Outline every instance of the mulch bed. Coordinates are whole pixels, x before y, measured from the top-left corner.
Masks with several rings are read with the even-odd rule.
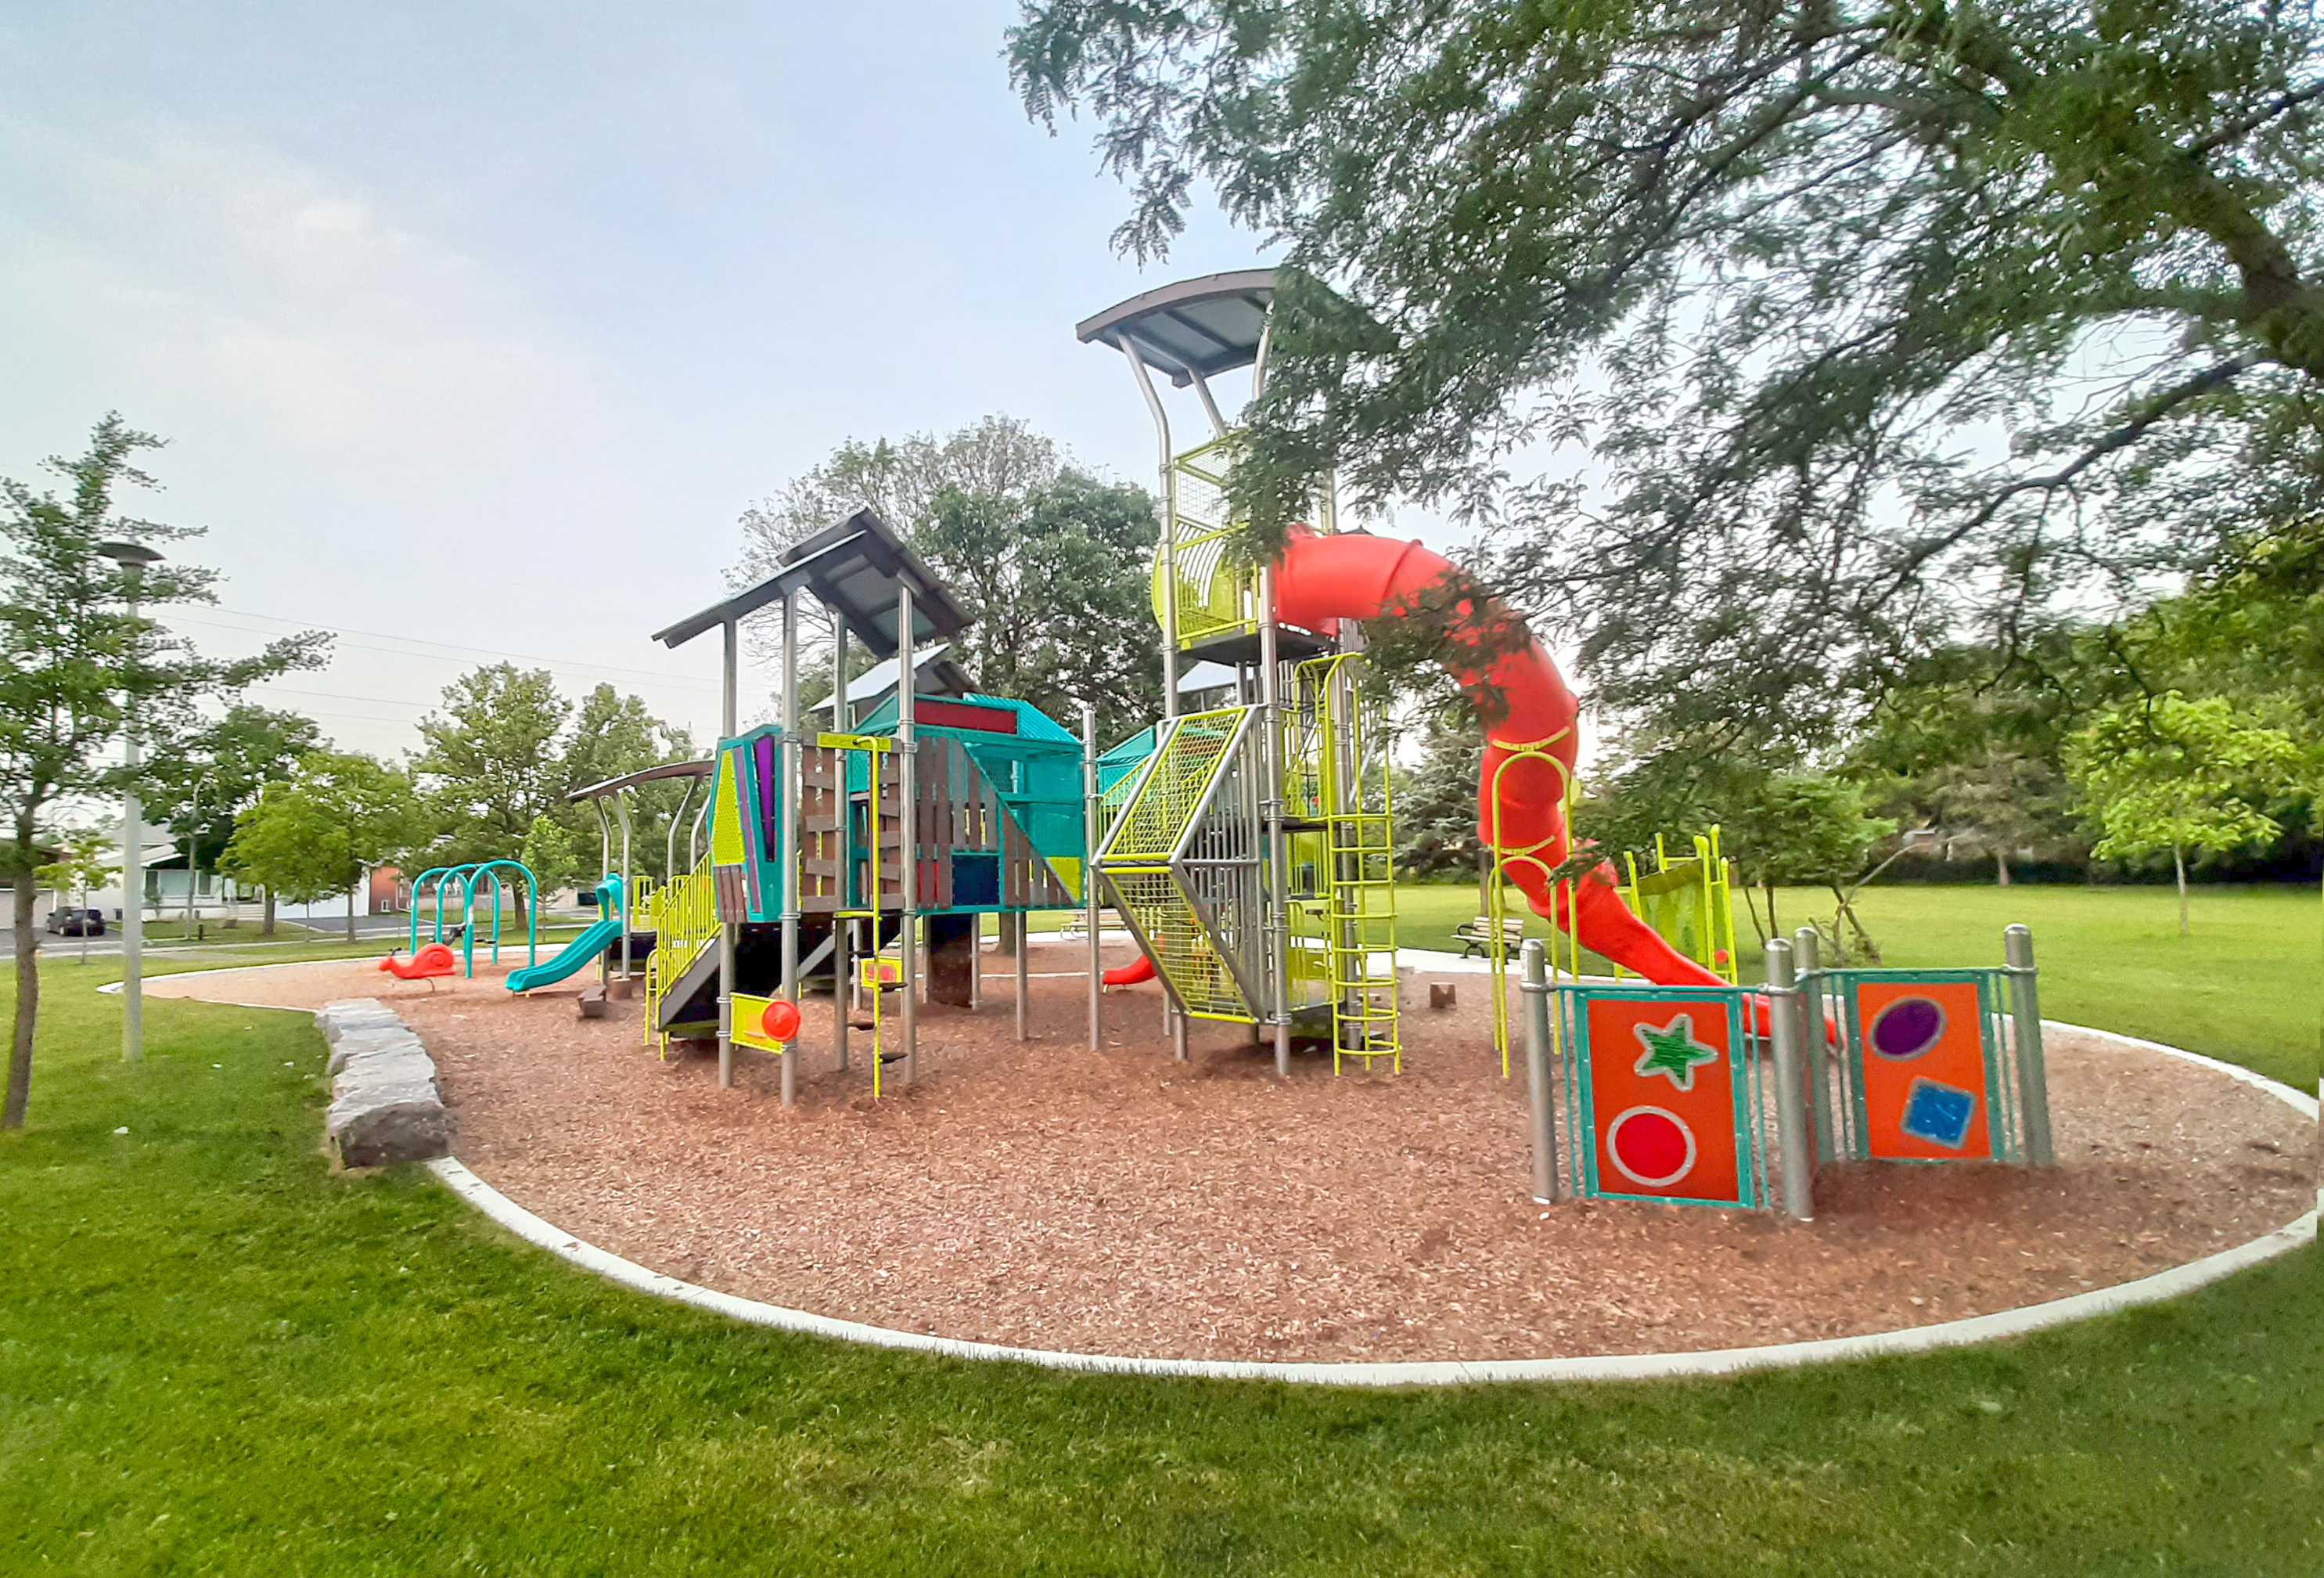
[[[1504,1082],[1490,1045],[1484,977],[1418,974],[1406,986],[1405,1072],[1333,1075],[1327,1055],[1301,1055],[1287,1083],[1235,1027],[1197,1025],[1189,1063],[1172,1060],[1153,984],[1106,994],[1102,1054],[1086,1050],[1082,946],[1035,943],[1031,1043],[1014,1040],[1009,964],[988,957],[983,1012],[923,1008],[918,1083],[871,1100],[862,1033],[852,1071],[836,1068],[826,1002],[809,1001],[796,1107],[780,1107],[776,1060],[742,1051],[734,1089],[720,1090],[710,1056],[659,1060],[641,1043],[638,1002],[586,1022],[576,1015],[577,985],[516,999],[480,965],[476,982],[401,983],[366,964],[333,963],[150,983],[148,992],[300,1008],[354,995],[386,999],[421,1033],[442,1071],[461,1160],[513,1200],[586,1240],[664,1273],[740,1295],[861,1322],[1010,1345],[1144,1355],[1291,1361],[1492,1359],[1710,1349],[1877,1332],[2007,1309],[2122,1282],[2250,1240],[2311,1204],[2313,1124],[2260,1091],[2187,1062],[2056,1034],[2047,1043],[2060,1167],[1844,1165],[1820,1176],[1813,1223],[1787,1225],[1765,1213],[1609,1202],[1538,1206],[1530,1200],[1522,1076]],[[1458,1007],[1428,1010],[1431,980],[1457,983]]]

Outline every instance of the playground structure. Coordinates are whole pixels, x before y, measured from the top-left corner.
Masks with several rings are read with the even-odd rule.
[[[1459,567],[1421,544],[1339,531],[1328,484],[1271,563],[1239,558],[1229,465],[1237,442],[1209,381],[1248,369],[1254,395],[1265,387],[1273,275],[1259,270],[1185,281],[1139,296],[1079,325],[1079,337],[1122,354],[1154,424],[1160,460],[1160,540],[1153,573],[1165,715],[1101,755],[1087,706],[1079,738],[1026,702],[970,693],[958,669],[918,660],[973,617],[886,523],[867,509],[789,549],[766,580],[657,633],[671,648],[721,632],[724,702],[715,752],[574,791],[596,806],[604,843],[599,922],[559,955],[510,977],[517,991],[562,979],[592,959],[644,986],[644,1038],[660,1049],[715,1039],[725,1085],[739,1046],[778,1057],[783,1103],[795,1103],[803,992],[828,982],[837,1066],[851,1068],[853,1029],[872,1029],[874,1094],[890,1062],[917,1078],[919,1001],[980,1006],[983,917],[995,916],[1017,971],[1017,1037],[1027,1038],[1027,920],[1032,910],[1080,908],[1089,948],[1090,1047],[1098,1047],[1101,988],[1158,981],[1174,1056],[1185,1060],[1193,1020],[1244,1025],[1287,1077],[1295,1041],[1329,1048],[1333,1065],[1402,1065],[1388,724],[1364,672],[1364,621],[1423,621],[1446,669],[1488,724],[1479,796],[1490,936],[1511,933],[1510,890],[1557,928],[1547,951],[1529,944],[1526,1026],[1539,1195],[1772,1205],[1806,1214],[1816,1161],[1903,1153],[2043,1161],[2048,1152],[2037,1024],[2013,1007],[2032,998],[2032,966],[1894,981],[1861,971],[1790,974],[1788,945],[1771,946],[1767,989],[1739,987],[1727,865],[1712,831],[1687,859],[1628,873],[1571,844],[1579,702],[1526,623]],[[706,783],[681,866],[676,843],[695,784],[670,825],[662,886],[635,881],[627,792],[667,776]],[[770,611],[779,619],[779,721],[745,731],[737,719],[741,625]],[[830,729],[802,719],[799,622],[812,596],[835,627]],[[894,667],[895,693],[856,719],[846,680],[851,641]],[[1513,1046],[1507,949],[1489,947],[1491,1026],[1506,1078]],[[1212,436],[1180,451],[1157,377],[1195,392]],[[1099,921],[1110,904],[1140,950],[1133,964],[1101,971]],[[1904,1021],[1937,1026],[1902,1086],[1887,1074]],[[1585,949],[1644,984],[1584,979]],[[1196,687],[1228,699],[1185,713],[1180,697]],[[1649,1018],[1659,1041],[1627,1052]]]
[[[1493,854],[1488,898],[1498,930],[1509,884],[1578,943],[1655,982],[1720,985],[1721,978],[1678,953],[1622,903],[1610,864],[1565,872],[1578,705],[1545,651],[1521,622],[1454,564],[1418,543],[1339,531],[1328,482],[1276,561],[1252,568],[1237,558],[1228,501],[1234,440],[1209,380],[1250,367],[1254,395],[1264,388],[1273,272],[1246,271],[1166,285],[1084,321],[1076,333],[1123,355],[1153,421],[1159,448],[1162,539],[1154,577],[1167,706],[1137,777],[1111,775],[1097,872],[1169,993],[1175,1041],[1183,1053],[1187,1016],[1271,1028],[1279,1073],[1287,1075],[1294,1029],[1329,1037],[1336,1058],[1399,1057],[1388,730],[1361,681],[1362,620],[1424,620],[1441,641],[1444,664],[1491,727],[1480,784],[1480,824]],[[1176,706],[1183,659],[1210,660],[1233,670],[1237,706],[1180,718]],[[1156,375],[1194,392],[1214,436],[1179,452]],[[1496,1015],[1497,1040],[1507,1056],[1506,1014]],[[1102,761],[1117,770],[1127,753],[1120,746]]]
[[[1185,1057],[1189,1019],[1237,1022],[1272,1038],[1277,1075],[1288,1075],[1294,1036],[1329,1043],[1336,1068],[1349,1059],[1400,1066],[1388,729],[1379,702],[1363,686],[1361,629],[1333,615],[1286,616],[1277,588],[1286,566],[1249,566],[1236,558],[1227,495],[1234,440],[1210,380],[1249,368],[1253,397],[1265,387],[1272,271],[1249,271],[1180,282],[1135,297],[1077,326],[1083,342],[1107,344],[1124,355],[1154,425],[1159,454],[1160,541],[1152,582],[1163,677],[1164,718],[1098,760],[1103,836],[1093,859],[1099,885],[1140,945],[1144,964],[1108,974],[1109,985],[1160,980],[1176,1055]],[[1156,376],[1196,393],[1213,436],[1180,452]],[[1181,715],[1185,664],[1213,662],[1231,675],[1232,705]],[[1334,508],[1326,490],[1314,512],[1328,526]]]
[[[1163,531],[1155,573],[1167,715],[1152,731],[1101,758],[1105,833],[1095,871],[1168,992],[1180,1057],[1188,1016],[1271,1026],[1278,1073],[1287,1074],[1293,1026],[1328,1002],[1333,1057],[1398,1055],[1391,810],[1385,724],[1361,693],[1360,620],[1425,620],[1444,666],[1489,726],[1478,795],[1487,851],[1485,934],[1494,945],[1511,932],[1510,888],[1563,934],[1526,953],[1537,1197],[1559,1198],[1558,1112],[1565,1114],[1568,1196],[1679,1199],[1745,1207],[1772,1204],[1772,1177],[1791,1215],[1811,1214],[1814,1165],[1835,1157],[2052,1161],[2030,936],[2013,927],[2004,972],[1819,972],[1808,935],[1802,978],[1787,944],[1771,943],[1766,991],[1739,989],[1728,866],[1712,830],[1687,860],[1621,879],[1611,863],[1572,849],[1579,702],[1531,630],[1463,570],[1420,544],[1336,531],[1329,482],[1271,565],[1238,561],[1227,503],[1233,439],[1208,380],[1250,366],[1254,396],[1264,386],[1273,275],[1254,271],[1166,285],[1083,322],[1078,334],[1122,353],[1152,419],[1159,445]],[[1240,706],[1176,716],[1182,655],[1230,665]],[[1214,438],[1177,452],[1155,374],[1195,392]],[[1489,945],[1494,1038],[1508,1075],[1510,1045],[1506,948]],[[1615,986],[1583,980],[1584,948],[1615,966]],[[1838,1038],[1825,1031],[1825,998],[1842,1008]]]
[[[736,1045],[779,1056],[785,1103],[796,1100],[797,1003],[811,976],[832,983],[835,1052],[847,1070],[858,995],[872,994],[874,1093],[886,1061],[899,1061],[906,1084],[917,1076],[918,998],[973,1008],[981,1004],[982,917],[997,915],[1016,958],[1018,1036],[1026,1038],[1026,916],[1085,903],[1094,722],[1086,707],[1080,739],[1025,702],[973,694],[930,695],[917,654],[923,643],[954,637],[971,622],[941,581],[869,510],[788,549],[773,577],[657,634],[672,648],[716,628],[724,632],[724,707],[719,745],[710,762],[687,765],[711,778],[687,870],[641,900],[654,945],[645,974],[645,1035],[667,1053],[675,1041],[716,1039],[722,1084],[732,1084]],[[779,605],[782,717],[747,733],[737,728],[737,655],[741,621]],[[799,704],[798,622],[804,597],[816,597],[835,625],[833,729],[808,731]],[[850,641],[898,665],[896,695],[854,720],[845,684]],[[899,1012],[896,1048],[888,1051],[880,994],[892,989]],[[1093,1044],[1097,933],[1091,926]]]

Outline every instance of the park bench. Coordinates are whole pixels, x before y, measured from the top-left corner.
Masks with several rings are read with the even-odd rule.
[[[1462,957],[1483,956],[1484,950],[1496,941],[1494,923],[1489,917],[1481,915],[1454,928],[1452,936],[1463,943]],[[1525,923],[1523,918],[1510,918],[1500,922],[1498,940],[1505,958],[1516,958],[1523,944]]]

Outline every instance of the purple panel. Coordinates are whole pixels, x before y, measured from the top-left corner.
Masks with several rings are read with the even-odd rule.
[[[776,766],[776,743],[771,736],[761,736],[752,746],[761,837],[761,846],[765,858],[771,859],[781,846],[781,829],[779,824],[778,780]]]

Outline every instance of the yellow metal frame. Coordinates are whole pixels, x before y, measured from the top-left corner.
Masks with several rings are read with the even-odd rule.
[[[872,1048],[872,1095],[877,1100],[881,1095],[884,1028],[883,1001],[886,992],[902,987],[902,967],[899,956],[884,954],[875,954],[857,958],[853,988],[871,992],[873,1040]],[[853,1014],[853,1001],[839,1005],[839,1011]]]
[[[718,938],[721,929],[716,909],[714,862],[706,857],[692,872],[678,876],[650,891],[641,910],[656,934],[656,946],[645,963],[643,1039],[667,1060],[671,1037],[653,1030],[661,998]]]
[[[1508,995],[1508,964],[1507,944],[1508,869],[1528,863],[1549,878],[1555,869],[1538,852],[1556,841],[1554,835],[1519,850],[1507,847],[1501,834],[1501,775],[1517,761],[1539,760],[1551,763],[1558,777],[1566,827],[1570,829],[1572,807],[1578,797],[1579,780],[1550,748],[1571,733],[1570,727],[1541,740],[1522,743],[1489,739],[1489,747],[1509,752],[1494,769],[1489,800],[1491,815],[1488,844],[1491,854],[1487,906],[1490,939],[1487,951],[1492,984],[1490,993],[1494,1041],[1505,1079],[1510,1074],[1510,1041]],[[1561,928],[1552,916],[1547,950],[1549,978],[1580,980],[1580,946],[1570,927],[1573,918],[1573,883],[1569,877],[1552,884],[1553,910],[1562,897],[1569,925]],[[1561,1029],[1553,1015],[1553,1054],[1563,1056]]]
[[[1286,758],[1286,804],[1308,819],[1323,822],[1326,871],[1319,873],[1325,975],[1333,1012],[1335,1075],[1344,1058],[1390,1058],[1393,1070],[1401,1070],[1400,1024],[1396,972],[1397,944],[1392,796],[1384,729],[1369,718],[1360,691],[1357,653],[1312,659],[1294,668],[1295,715],[1307,724]]]
[[[1655,871],[1641,875],[1635,854],[1624,854],[1628,879],[1621,891],[1628,907],[1674,949],[1733,984],[1740,980],[1735,939],[1730,868],[1720,848],[1720,828],[1714,825],[1707,834],[1692,837],[1693,857],[1675,863],[1669,859],[1663,835],[1655,836]],[[1699,946],[1689,948],[1683,908],[1689,898],[1700,901],[1702,920]]]
[[[1169,602],[1166,567],[1174,561],[1176,568],[1176,609],[1178,641],[1182,649],[1224,635],[1251,633],[1259,623],[1256,570],[1240,561],[1233,551],[1234,525],[1226,505],[1231,440],[1222,438],[1183,453],[1174,459],[1172,553],[1167,558],[1157,551],[1152,576],[1152,600],[1157,620],[1165,619]]]
[[[1226,771],[1250,709],[1231,707],[1182,716],[1162,739],[1102,844],[1097,866],[1126,915],[1156,946],[1151,951],[1180,1007],[1192,1018],[1250,1024],[1258,1022],[1258,1013],[1228,961],[1217,954],[1209,931],[1169,865],[1199,808],[1206,803],[1220,775]]]
[[[1157,746],[1149,771],[1141,774],[1136,790],[1115,824],[1102,852],[1106,862],[1167,863],[1185,838],[1187,824],[1226,765],[1236,733],[1249,709],[1238,706],[1185,715]],[[1189,740],[1212,744],[1214,748],[1200,755],[1185,748]]]

